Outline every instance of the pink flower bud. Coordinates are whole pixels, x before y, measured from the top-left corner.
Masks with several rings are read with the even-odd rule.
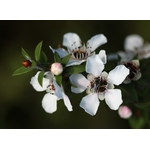
[[[63,67],[60,63],[56,62],[52,64],[50,70],[54,75],[58,75],[62,73],[63,71]]]
[[[121,118],[126,119],[130,118],[132,114],[132,112],[129,107],[125,106],[120,106],[118,110],[118,113]]]

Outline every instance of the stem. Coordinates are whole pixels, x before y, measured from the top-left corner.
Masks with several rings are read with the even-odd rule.
[[[42,65],[44,64],[38,64],[34,67],[37,69],[43,71],[41,70],[46,71],[50,71],[49,68],[48,68],[44,66]]]

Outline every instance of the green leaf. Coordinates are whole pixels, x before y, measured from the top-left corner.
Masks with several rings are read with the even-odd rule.
[[[61,63],[61,59],[56,51],[54,54],[54,61],[57,62]]]
[[[131,127],[131,128],[136,129],[140,129],[144,128],[144,127],[146,123],[145,119],[142,117],[138,117],[132,116],[134,117],[129,118],[129,123]]]
[[[120,89],[128,95],[136,102],[138,102],[138,94],[133,84],[131,83],[129,84],[125,84],[119,87]]]
[[[65,74],[69,75],[73,74],[77,74],[85,71],[85,66],[83,65],[73,65],[75,66],[70,66],[65,68],[64,71]]]
[[[36,65],[36,62],[32,60],[32,64],[30,69],[34,69]]]
[[[24,74],[31,71],[33,69],[27,68],[26,68],[23,66],[19,68],[15,71],[14,72],[12,75],[13,76]]]
[[[48,59],[44,51],[41,51],[40,62],[47,62],[48,60]]]
[[[22,48],[21,47],[22,55],[23,55],[25,59],[30,60],[31,60],[30,56],[28,55],[26,51]]]
[[[35,51],[35,59],[38,63],[40,59],[42,45],[43,41],[42,41],[36,46]]]
[[[135,106],[141,109],[144,109],[149,107],[150,109],[150,102],[145,102],[143,103],[139,103],[135,104]]]
[[[61,75],[56,75],[55,78],[58,85],[61,86],[62,82],[62,75],[60,74]]]
[[[32,61],[32,64],[30,68],[27,68],[23,66],[19,68],[15,71],[14,72],[12,75],[13,76],[24,74],[31,71],[35,68],[36,64],[35,61]]]
[[[134,85],[131,83],[128,87],[128,92],[129,90],[130,94],[137,103],[138,101],[138,94],[136,90]]]
[[[41,86],[42,86],[44,74],[44,71],[41,71],[38,76],[38,81]]]
[[[66,65],[68,62],[71,56],[70,54],[62,58],[61,63],[62,65]]]

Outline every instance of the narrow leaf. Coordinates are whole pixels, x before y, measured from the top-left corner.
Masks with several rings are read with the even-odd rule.
[[[77,74],[85,71],[85,66],[83,65],[73,65],[75,66],[70,66],[65,68],[64,73],[65,71],[65,74],[69,75],[73,74]]]
[[[22,48],[21,47],[22,55],[23,55],[25,59],[30,60],[31,60],[30,56],[28,55],[26,51]]]
[[[38,81],[41,86],[42,86],[43,79],[44,73],[44,71],[41,71],[38,76]]]
[[[56,51],[54,54],[54,61],[57,62],[61,63],[61,59]]]
[[[23,67],[25,66],[23,66],[19,68],[15,71],[14,72],[12,75],[13,76],[24,74],[31,71],[33,69],[28,68],[30,69]]]
[[[61,64],[64,65],[66,65],[68,62],[71,56],[70,54],[62,58]]]
[[[42,41],[36,46],[35,51],[35,59],[38,63],[40,59],[42,45],[43,41]]]
[[[138,95],[136,90],[133,84],[131,83],[129,84],[125,84],[121,86],[119,86],[120,89],[128,95],[136,102],[138,102]]]
[[[36,65],[36,62],[32,60],[32,64],[30,69],[34,69]]]
[[[135,106],[141,109],[150,108],[150,102],[145,102],[143,103],[139,103],[135,104]]]
[[[47,62],[48,60],[48,59],[44,51],[42,51],[41,54],[40,58],[40,62]]]
[[[61,86],[62,82],[62,75],[61,74],[56,76],[55,77],[56,81],[59,86]]]
[[[32,60],[32,64],[30,68],[27,68],[23,66],[19,68],[15,71],[14,72],[12,75],[13,76],[24,74],[33,70],[33,68],[34,70],[36,65],[35,61]]]

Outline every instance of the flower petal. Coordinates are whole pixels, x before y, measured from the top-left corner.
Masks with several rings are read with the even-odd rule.
[[[117,110],[122,103],[123,102],[121,92],[121,90],[117,89],[107,89],[106,93],[105,94],[105,100],[107,105],[113,110]]]
[[[135,55],[135,53],[131,52],[126,52],[120,51],[117,53],[121,58],[121,62],[126,62],[132,60],[132,59]]]
[[[81,45],[81,41],[79,36],[75,33],[66,33],[65,35],[64,33],[63,40],[63,46],[66,46],[68,49],[73,50],[71,49],[75,47],[74,46],[77,47],[79,47]],[[76,44],[74,45],[72,46],[72,44]]]
[[[145,43],[143,50],[141,50],[141,52],[139,54],[139,59],[144,59],[145,58],[146,59],[150,57],[150,44],[148,42],[146,45]]]
[[[49,47],[52,51],[53,53],[57,52],[60,57],[61,58],[62,58],[68,55],[69,54],[66,50],[62,48],[54,49],[50,46]]]
[[[100,103],[98,99],[98,98],[97,94],[90,94],[86,96],[85,96],[80,103],[80,107],[82,108],[88,113],[93,116],[94,115],[95,115],[98,109],[98,107]]]
[[[72,92],[78,94],[76,93],[81,93],[85,91],[85,88],[75,88],[71,86],[71,90]]]
[[[54,78],[55,78],[53,74],[49,71],[48,71],[44,73],[46,79],[49,79],[50,82],[53,82]]]
[[[116,53],[112,53],[107,55],[107,59],[110,61],[111,60],[118,60],[118,54]]]
[[[67,107],[68,111],[73,111],[72,106],[70,100],[66,94],[65,95],[64,90],[61,84],[62,93],[65,106]]]
[[[120,85],[125,79],[127,76],[128,74],[129,76],[129,69],[128,69],[123,65],[118,65],[116,68],[109,72],[107,80],[108,82],[116,85]]]
[[[105,50],[101,50],[98,55],[99,55],[100,59],[102,60],[103,64],[106,64],[107,61],[106,54]]]
[[[140,65],[140,63],[138,59],[134,59],[136,60],[131,60],[131,62],[135,64],[135,65],[139,67]]]
[[[144,43],[144,41],[142,37],[136,34],[134,34],[127,36],[125,39],[124,43],[124,47],[126,51],[133,51],[140,50]]]
[[[89,80],[88,80],[81,74],[74,74],[69,77],[72,84],[76,86],[77,86],[77,88],[71,87],[72,92],[76,93],[80,93],[84,91],[84,90],[88,88],[86,87],[90,84]]]
[[[69,60],[69,62],[65,65],[68,66],[79,65],[87,60]]]
[[[43,83],[42,84],[43,86],[40,85],[38,81],[38,76],[40,72],[41,71],[38,71],[35,76],[32,77],[30,83],[33,87],[35,90],[40,92],[41,91],[45,91],[46,90],[48,85],[49,85],[50,80],[46,78],[43,78]]]
[[[131,79],[127,78],[123,81],[124,84],[128,84],[131,83]]]
[[[52,113],[56,111],[57,109],[57,97],[56,96],[49,93],[48,93],[44,95],[42,102],[42,106],[44,110],[48,113]]]
[[[91,81],[96,77],[92,74],[88,74],[87,77],[88,80]]]
[[[108,73],[105,71],[104,70],[101,74],[101,75],[103,78],[107,78],[108,77]]]
[[[108,83],[107,89],[114,89],[114,85],[112,83]]]
[[[103,93],[99,93],[98,96],[100,100],[104,100],[105,96],[105,94]]]
[[[86,65],[86,72],[89,73],[90,73],[97,77],[98,76],[99,76],[104,68],[104,65],[102,61],[99,57],[98,55],[95,55],[88,57]]]
[[[105,44],[107,42],[107,38],[102,34],[99,34],[94,36],[89,40],[87,42],[87,47],[90,47],[91,52],[95,50],[97,48],[103,44]]]
[[[138,72],[136,76],[135,76],[133,80],[135,80],[135,81],[140,79],[142,75],[141,72]]]
[[[58,99],[63,99],[62,91],[60,86],[57,84],[55,80],[53,82],[55,89],[55,93],[54,93],[56,97],[57,95]]]

